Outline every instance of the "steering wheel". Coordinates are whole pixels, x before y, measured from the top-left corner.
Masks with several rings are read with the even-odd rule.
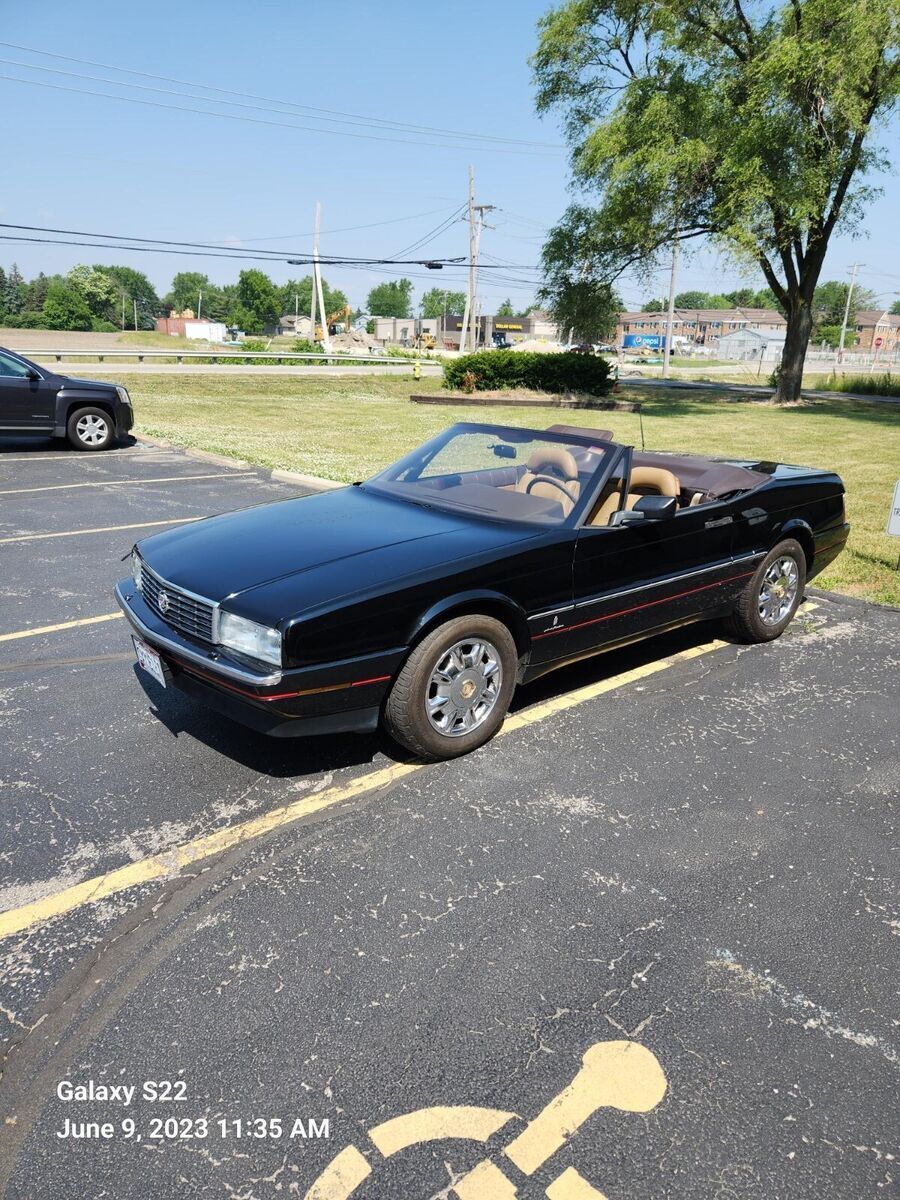
[[[525,490],[525,494],[529,494],[534,486],[539,483],[549,484],[561,490],[568,500],[572,501],[573,497],[564,483],[552,476],[537,474],[527,484]]]

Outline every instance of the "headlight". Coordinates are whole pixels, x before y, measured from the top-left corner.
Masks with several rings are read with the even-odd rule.
[[[130,396],[126,388],[120,386],[116,386],[116,391],[119,399],[124,405],[131,406]]]
[[[131,554],[131,570],[134,583],[137,589],[141,591],[141,558],[135,547]]]
[[[280,666],[282,661],[282,639],[279,631],[227,612],[220,611],[218,627],[218,644],[255,658]]]

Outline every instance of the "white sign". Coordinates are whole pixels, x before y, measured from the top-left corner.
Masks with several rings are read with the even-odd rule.
[[[895,486],[891,508],[889,514],[887,526],[887,533],[892,536],[900,537],[900,481],[898,481]]]

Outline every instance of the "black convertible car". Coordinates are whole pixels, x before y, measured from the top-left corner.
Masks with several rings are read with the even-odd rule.
[[[275,736],[373,729],[382,721],[397,740],[420,756],[437,759],[466,753],[488,740],[501,725],[515,687],[563,664],[691,621],[721,616],[740,639],[767,642],[782,633],[801,600],[805,584],[839,554],[848,536],[842,480],[833,472],[780,464],[645,452],[614,443],[606,431],[557,425],[543,431],[467,423],[451,427],[369,481],[324,494],[273,503],[197,522],[143,540],[132,551],[133,577],[117,585],[116,596],[132,626],[139,664],[164,686],[174,685],[231,718]]]

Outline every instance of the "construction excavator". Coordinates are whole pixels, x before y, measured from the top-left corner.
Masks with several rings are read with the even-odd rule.
[[[352,313],[349,304],[327,315],[328,335],[335,336],[351,331]],[[315,339],[321,341],[324,336],[322,325],[316,325]]]

